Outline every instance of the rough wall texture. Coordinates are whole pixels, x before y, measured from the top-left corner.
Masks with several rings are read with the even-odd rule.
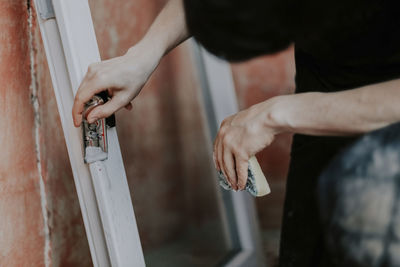
[[[10,1],[0,1],[0,44],[0,55],[1,125],[3,130],[0,136],[0,146],[2,150],[0,157],[0,266],[78,266],[90,266],[90,260],[88,248],[67,154],[44,53],[35,18],[35,11],[29,1]]]
[[[0,127],[0,213],[0,266],[92,266],[78,202],[44,52],[33,8],[29,0],[2,0],[0,4]],[[199,86],[188,47],[184,45],[165,58],[134,104],[132,112],[122,111],[117,115],[118,130],[136,215],[144,249],[148,250],[172,239],[188,224],[200,225],[218,217],[214,181],[203,177],[211,177],[210,142],[207,137],[199,94]],[[103,59],[121,55],[140,39],[165,2],[156,0],[90,0],[92,13],[101,54]],[[232,65],[240,105],[241,109],[277,94],[289,93],[293,88],[292,50],[277,55],[258,59],[248,63]],[[290,137],[282,136],[269,148],[258,156],[275,193],[257,201],[262,228],[269,230],[279,228],[286,170],[288,161]]]
[[[37,159],[37,144],[35,138],[35,122],[34,109],[31,102],[32,92],[32,85],[30,59],[30,44],[28,14],[26,2],[9,0],[0,2],[0,121],[1,132],[0,137],[0,215],[0,266],[27,266],[31,264],[39,266],[44,265],[44,249],[45,239],[41,202],[42,192],[39,186],[39,177]]]

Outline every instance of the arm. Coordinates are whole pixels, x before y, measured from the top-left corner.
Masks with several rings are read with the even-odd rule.
[[[185,15],[183,5],[183,0],[169,0],[169,1],[157,17],[145,35],[141,42],[145,50],[147,46],[148,47],[152,47],[157,52],[158,56],[167,54],[171,50],[187,39],[189,35],[187,28],[185,19]]]
[[[76,95],[72,112],[75,126],[78,127],[82,121],[82,113],[85,103],[91,99],[94,95],[107,89],[113,98],[105,104],[94,109],[90,113],[87,119],[91,123],[101,118],[109,116],[124,106],[129,109],[131,108],[130,102],[137,96],[144,85],[159,63],[162,57],[178,45],[189,37],[186,25],[183,4],[183,0],[170,0],[157,17],[146,34],[140,42],[128,50],[125,55],[90,65],[88,71],[81,84]]]
[[[331,93],[307,93],[287,96],[277,97],[269,112],[275,128],[280,128],[280,131],[306,134],[313,135],[349,135],[365,133],[383,127],[400,120],[400,79],[371,85],[351,90]]]
[[[391,124],[400,120],[400,79],[366,86],[345,91],[330,93],[321,93],[315,92],[292,95],[278,96],[253,106],[226,119],[222,124],[214,145],[214,156],[217,169],[221,169],[226,175],[232,185],[238,189],[243,189],[247,178],[247,160],[272,142],[275,135],[281,133],[298,133],[312,135],[349,135],[365,133]]]

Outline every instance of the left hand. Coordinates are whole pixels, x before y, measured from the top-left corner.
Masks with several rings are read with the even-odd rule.
[[[227,118],[223,121],[214,143],[214,152],[213,156],[215,165],[218,171],[221,170],[234,190],[243,190],[246,184],[248,175],[248,159],[267,146],[271,144],[278,131],[269,121],[267,101],[251,107]]]

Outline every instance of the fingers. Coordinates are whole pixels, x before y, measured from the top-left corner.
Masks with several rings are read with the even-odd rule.
[[[113,90],[110,88],[107,89],[108,95],[110,97],[112,97],[114,94],[114,90]]]
[[[213,157],[215,166],[218,171],[222,171],[227,181],[232,188],[236,190],[238,189],[237,184],[237,177],[235,169],[235,160],[231,150],[225,143],[224,145],[224,140],[226,140],[220,132],[219,132],[215,141],[214,146],[214,150]]]
[[[99,119],[106,118],[110,116],[121,108],[125,106],[128,106],[130,104],[124,104],[127,102],[125,102],[117,96],[114,96],[113,98],[104,104],[99,106],[95,108],[87,115],[87,119],[89,123],[92,123]]]
[[[125,108],[130,111],[131,109],[132,111],[133,105],[132,107],[132,103],[127,103],[129,104],[125,105]]]
[[[218,134],[214,142],[213,153],[213,158],[215,167],[217,171],[220,171],[221,169],[218,162],[218,150],[219,146],[218,145],[219,141]]]
[[[116,91],[110,88],[107,89],[107,90],[109,98],[112,98],[114,95],[114,91]],[[129,111],[131,111],[133,107],[131,102],[130,102],[123,107]]]
[[[222,152],[221,148],[222,143],[220,142],[223,137],[223,126],[226,122],[226,120],[224,120],[221,124],[218,132],[214,142],[213,152],[213,158],[215,167],[217,170],[218,171],[222,170],[222,165],[220,164],[222,161]],[[221,149],[221,153],[220,151]]]
[[[234,158],[230,150],[224,147],[223,155],[222,160],[223,158],[223,164],[222,168],[224,173],[227,177],[227,178],[230,182],[233,189],[238,190],[237,182],[237,178],[235,168],[235,163]]]
[[[245,143],[247,146],[249,142],[243,142],[243,140],[248,140],[252,137],[246,136],[245,138],[243,134],[248,133],[242,129],[244,128],[232,125],[232,117],[229,117],[223,121],[217,135],[214,145],[214,151],[213,155],[215,164],[217,169],[221,170],[229,183],[234,190],[245,190],[248,177],[248,167],[249,153],[246,149]]]
[[[238,181],[237,185],[240,191],[245,189],[248,177],[248,160],[244,159],[244,158],[237,155],[235,155],[236,174],[237,174]]]
[[[95,69],[94,65],[91,65],[88,70],[88,71],[81,84],[75,96],[74,103],[72,111],[73,120],[76,127],[80,126],[82,119],[82,111],[83,113],[85,103],[91,99],[94,95],[106,89],[107,88],[111,87],[104,78],[104,77],[94,70]]]
[[[227,181],[232,188],[236,190],[236,175],[234,166],[235,162],[229,148],[224,143],[226,139],[225,134],[224,128],[224,124],[227,124],[225,119],[221,124],[220,130],[218,131],[217,136],[214,143],[214,150],[213,157],[215,166],[218,171],[222,171]]]
[[[230,182],[229,178],[225,172],[224,168],[223,167],[223,150],[222,141],[221,143],[220,138],[218,138],[218,141],[216,151],[216,157],[218,170],[222,171],[225,177],[229,183],[230,184],[231,184],[231,180]]]

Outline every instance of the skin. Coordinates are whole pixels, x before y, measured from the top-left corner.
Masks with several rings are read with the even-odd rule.
[[[140,42],[128,50],[125,55],[90,65],[86,74],[75,96],[72,114],[75,126],[79,127],[82,121],[82,113],[84,108],[84,104],[88,101],[96,94],[107,89],[112,99],[105,104],[95,109],[88,114],[87,120],[91,123],[101,118],[107,117],[124,107],[131,109],[131,101],[138,95],[150,76],[158,65],[163,56],[189,37],[186,26],[182,0],[170,0],[160,13],[146,34]]]
[[[272,143],[276,135],[282,133],[298,133],[312,135],[335,135],[340,136],[360,134],[383,127],[400,120],[400,80],[393,80],[344,91],[331,93],[312,92],[293,95],[278,96],[255,105],[225,119],[222,123],[214,143],[214,149],[213,156],[216,169],[222,171],[234,189],[243,190],[246,184],[247,176],[248,159]],[[76,94],[72,114],[75,126],[79,127],[82,121],[82,113],[84,105],[94,94],[107,89],[112,97],[111,101],[93,110],[88,116],[88,121],[93,122],[98,119],[107,117],[123,107],[131,108],[130,102],[136,97],[165,54],[189,37],[185,22],[182,0],[170,0],[156,19],[143,39],[122,56],[91,65]]]
[[[379,83],[340,92],[326,93],[313,92],[300,94],[278,96],[260,103],[231,116],[225,119],[222,123],[214,144],[214,156],[217,168],[222,170],[236,190],[243,190],[247,179],[247,160],[267,146],[271,144],[277,134],[284,133],[296,133],[323,136],[345,136],[361,134],[387,126],[400,120],[400,79],[387,82]]]

